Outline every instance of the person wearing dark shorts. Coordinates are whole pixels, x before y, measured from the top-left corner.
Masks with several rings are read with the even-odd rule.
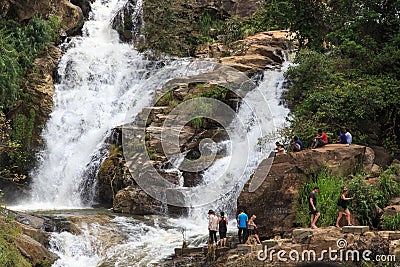
[[[309,207],[311,218],[310,220],[312,229],[316,229],[317,228],[316,223],[320,215],[320,214],[317,208],[317,201],[316,194],[319,190],[319,188],[318,187],[314,187],[313,192],[312,190],[308,196]]]
[[[227,231],[228,219],[224,216],[224,212],[221,212],[220,215],[221,215],[218,219],[219,230],[220,242],[220,246],[222,247],[226,247],[226,243],[227,239],[226,237]]]
[[[354,196],[350,198],[347,197],[348,192],[348,188],[344,188],[342,193],[337,203],[338,209],[338,217],[336,223],[336,227],[339,228],[340,228],[339,223],[343,215],[346,215],[347,217],[347,222],[348,226],[352,226],[350,219],[351,215],[350,212],[347,207],[348,205],[348,201],[354,199]]]

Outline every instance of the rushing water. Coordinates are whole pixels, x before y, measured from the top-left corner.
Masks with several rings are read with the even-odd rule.
[[[170,79],[175,77],[191,75],[207,71],[214,65],[210,62],[194,62],[184,59],[159,62],[153,62],[145,59],[130,46],[119,42],[118,35],[110,26],[110,19],[121,5],[118,0],[96,1],[93,5],[90,19],[83,28],[84,37],[74,38],[67,44],[63,46],[68,48],[59,63],[58,72],[60,82],[55,87],[54,108],[43,134],[45,148],[39,155],[39,165],[33,172],[32,198],[22,205],[24,209],[60,209],[86,207],[93,204],[92,194],[84,195],[94,191],[95,183],[88,184],[85,180],[85,173],[100,161],[103,156],[95,155],[101,152],[101,146],[110,134],[111,129],[124,123],[127,111],[134,115],[141,111],[143,107],[148,106],[154,95],[154,90]]]
[[[43,133],[45,148],[39,155],[39,164],[32,174],[33,178],[32,195],[31,199],[14,208],[22,210],[44,210],[86,208],[93,204],[93,189],[96,183],[87,180],[87,173],[98,165],[104,155],[103,145],[113,128],[124,123],[128,109],[133,116],[150,104],[155,90],[174,77],[193,75],[206,72],[213,68],[214,62],[198,62],[184,59],[156,62],[147,60],[129,45],[120,43],[117,34],[110,26],[110,20],[127,1],[110,0],[94,1],[90,18],[85,24],[82,37],[74,38],[67,44],[62,45],[65,51],[58,68],[59,82],[56,86],[54,100],[54,109]],[[234,230],[235,223],[233,219],[237,198],[243,185],[260,162],[271,150],[271,144],[261,148],[258,144],[258,138],[267,135],[284,124],[288,111],[280,102],[282,93],[283,73],[289,63],[285,63],[281,70],[264,72],[264,78],[256,89],[246,95],[237,117],[244,126],[244,132],[237,132],[230,140],[219,144],[231,152],[214,163],[203,175],[204,181],[199,187],[212,184],[213,188],[208,205],[191,209],[188,217],[173,219],[160,216],[138,217],[114,217],[106,222],[89,220],[78,225],[82,234],[76,235],[66,232],[51,234],[51,250],[60,257],[54,266],[148,266],[161,261],[172,253],[174,248],[180,246],[184,238],[194,246],[205,244],[207,237],[207,210],[211,208],[220,211],[225,210],[231,219],[229,229]],[[218,195],[228,181],[232,179],[239,182],[226,194]],[[247,162],[246,166],[238,171],[235,162]],[[174,165],[178,167],[183,158],[177,157]],[[232,127],[234,133],[237,121],[233,121]],[[169,170],[179,173],[179,168]],[[187,201],[197,201],[195,196]],[[183,176],[179,185],[183,186]]]

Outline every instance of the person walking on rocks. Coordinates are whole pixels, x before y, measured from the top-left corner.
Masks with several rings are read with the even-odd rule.
[[[211,245],[215,243],[213,242],[217,243],[217,236],[216,234],[218,230],[218,218],[213,210],[209,210],[208,214],[209,216],[209,223],[208,227],[209,231],[209,242]]]
[[[246,243],[248,244],[252,244],[252,242],[251,238],[254,236],[255,239],[258,244],[261,244],[261,242],[258,235],[257,226],[254,221],[255,221],[256,217],[256,215],[252,215],[252,216],[248,222],[248,238]]]
[[[350,198],[346,197],[348,193],[348,189],[346,188],[344,188],[342,193],[337,203],[338,209],[338,217],[336,223],[336,227],[339,228],[340,228],[339,223],[343,215],[346,215],[347,217],[347,222],[348,226],[352,226],[351,222],[350,221],[350,217],[351,215],[349,209],[347,208],[348,204],[348,201],[354,199],[354,196]]]
[[[248,215],[243,211],[245,210],[240,210],[240,212],[237,219],[238,231],[239,243],[243,243],[242,244],[247,240],[247,231]]]
[[[224,212],[222,212],[220,213],[221,217],[218,218],[219,235],[220,237],[220,246],[222,247],[226,247],[226,243],[227,239],[226,237],[227,231],[228,219],[224,216]]]
[[[318,219],[320,216],[320,214],[317,208],[317,201],[316,194],[319,190],[319,187],[314,187],[314,188],[310,193],[308,196],[309,206],[310,213],[311,217],[311,228],[314,229],[318,228],[316,225],[316,223]]]

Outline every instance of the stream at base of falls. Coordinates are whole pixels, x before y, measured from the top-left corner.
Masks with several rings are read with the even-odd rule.
[[[174,253],[174,248],[181,247],[183,241],[189,240],[190,246],[200,246],[205,244],[208,236],[207,223],[207,213],[201,223],[185,218],[172,218],[157,215],[145,216],[137,216],[116,214],[106,209],[79,209],[77,210],[37,211],[32,214],[52,218],[70,223],[70,231],[65,231],[58,233],[52,233],[50,239],[50,250],[60,258],[52,266],[59,267],[89,267],[100,266],[104,267],[155,266]],[[235,229],[232,224],[230,231]]]

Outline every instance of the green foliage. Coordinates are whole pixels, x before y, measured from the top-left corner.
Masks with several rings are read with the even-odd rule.
[[[400,230],[400,214],[396,214],[395,216],[385,215],[383,216],[382,223],[382,229],[385,230],[391,230],[393,231]]]
[[[47,47],[56,41],[58,30],[58,21],[55,16],[49,20],[44,20],[34,16],[25,27],[20,26],[19,24],[13,21],[0,19],[0,47],[3,47],[0,51],[0,105],[7,107],[12,106],[16,100],[20,98],[22,93],[21,88],[23,78],[28,68],[32,66],[32,63],[35,58],[44,52]]]
[[[150,49],[157,53],[162,53],[180,56],[191,56],[195,55],[198,45],[203,44],[217,42],[223,42],[227,44],[246,37],[255,33],[272,29],[279,29],[280,25],[276,25],[276,19],[271,15],[278,11],[275,6],[270,3],[275,1],[265,1],[264,5],[260,7],[254,15],[248,18],[239,18],[222,12],[215,12],[215,10],[202,10],[199,12],[198,7],[194,6],[192,1],[167,0],[161,5],[156,1],[144,1],[144,7],[145,11],[144,16],[145,23],[142,33],[146,36],[146,40],[138,45],[140,51]]]
[[[13,224],[7,221],[6,218],[0,217],[0,266],[9,267],[13,267],[17,266],[22,267],[27,267],[31,265],[21,254],[18,250],[13,241],[16,236],[20,233],[20,229],[16,228]]]
[[[398,130],[400,122],[398,104],[400,100],[400,67],[400,18],[397,13],[400,8],[400,1],[380,1],[376,0],[366,1],[312,1],[308,0],[290,1],[276,1],[272,6],[277,11],[273,17],[278,25],[287,25],[296,36],[302,49],[296,54],[295,65],[286,74],[290,82],[289,99],[294,106],[294,118],[292,122],[293,131],[302,139],[308,141],[311,137],[314,129],[322,128],[326,131],[336,133],[343,127],[348,127],[353,135],[355,143],[370,145],[383,145],[392,151],[397,151],[400,139]]]
[[[21,143],[17,141],[11,140],[10,134],[12,130],[10,123],[6,118],[0,106],[0,179],[13,182],[20,182],[26,179],[26,177],[21,171],[21,167],[15,164],[27,161],[26,160],[25,154],[21,148]]]
[[[299,192],[299,202],[296,214],[296,219],[299,224],[303,227],[310,227],[309,200],[308,196],[315,186],[319,187],[319,191],[317,194],[317,207],[321,214],[320,218],[317,223],[323,226],[327,226],[334,225],[336,221],[337,215],[337,201],[342,191],[343,183],[341,178],[330,175],[327,171],[323,171],[315,178],[310,180],[305,183],[303,188]]]
[[[348,127],[353,136],[353,142],[368,145],[385,144],[388,149],[395,150],[398,145],[398,135],[397,128],[400,122],[398,104],[400,100],[400,81],[388,75],[384,76],[379,76],[356,73],[360,71],[350,69],[349,63],[339,57],[330,56],[308,49],[304,49],[298,52],[295,61],[298,65],[289,69],[286,75],[291,82],[290,91],[288,95],[289,99],[295,106],[291,122],[293,130],[302,140],[309,141],[316,134],[316,129],[321,128],[325,131],[337,134],[341,128]]]
[[[374,226],[374,218],[378,216],[377,210],[375,205],[380,199],[380,193],[372,187],[366,184],[363,176],[359,175],[350,182],[348,186],[349,191],[351,196],[355,196],[354,200],[352,200],[350,204],[355,213],[360,224],[363,225]]]
[[[205,120],[205,118],[203,117],[197,117],[193,119],[188,123],[194,128],[197,129],[203,128],[202,127]]]
[[[392,179],[392,175],[398,173],[398,167],[391,166],[379,175],[379,182],[374,186],[367,185],[364,177],[361,173],[349,178],[341,178],[330,175],[325,171],[321,172],[316,178],[312,178],[307,181],[299,192],[299,203],[297,207],[296,220],[303,227],[308,227],[310,223],[308,204],[308,195],[316,185],[320,188],[317,194],[317,207],[321,214],[319,222],[322,226],[334,225],[337,217],[337,201],[341,194],[344,185],[349,189],[349,197],[355,196],[351,202],[349,208],[356,216],[361,225],[367,225],[373,228],[377,228],[379,223],[379,215],[378,208],[383,209],[392,198],[397,197],[400,193],[400,185]],[[398,218],[384,218],[385,222],[385,226],[382,223],[382,227],[391,227],[397,222]]]
[[[160,97],[157,101],[156,106],[173,106],[171,105],[175,103],[173,103],[175,99],[174,96],[174,89],[171,89],[168,91]]]
[[[157,156],[157,153],[154,148],[150,147],[151,146],[146,146],[147,154],[150,160],[156,160]]]
[[[392,198],[398,196],[400,192],[400,185],[393,180],[391,176],[396,171],[396,167],[390,167],[380,175],[378,184],[374,187],[366,184],[363,176],[361,175],[356,176],[349,184],[348,188],[351,194],[355,197],[351,204],[352,209],[355,211],[358,220],[361,224],[370,226],[371,227],[377,227],[379,217],[378,211],[376,207],[383,209]]]

